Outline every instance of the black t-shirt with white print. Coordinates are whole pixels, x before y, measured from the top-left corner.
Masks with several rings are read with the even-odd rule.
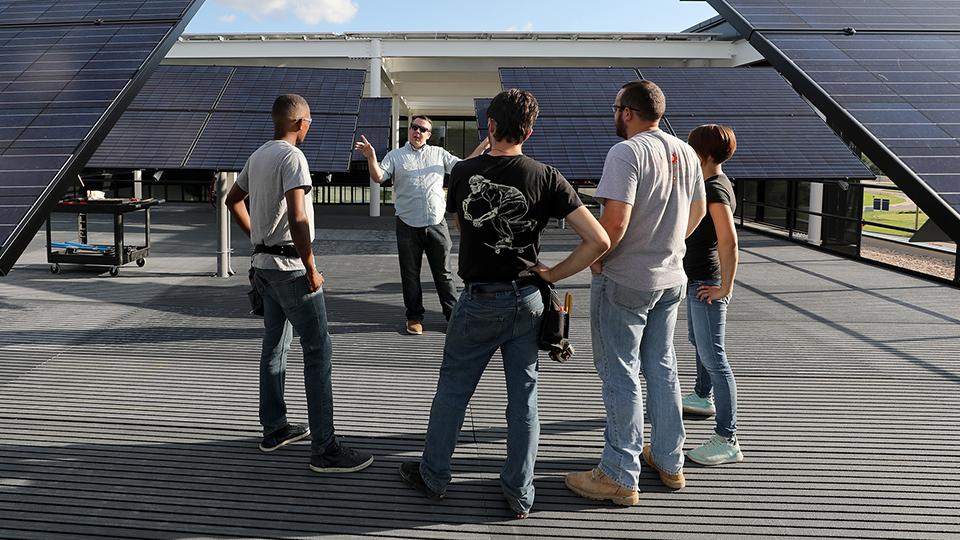
[[[538,260],[541,233],[551,218],[563,219],[582,204],[574,189],[558,170],[525,156],[498,156],[483,155],[458,163],[452,170],[447,199],[447,211],[458,215],[460,227],[459,276],[466,282],[502,282],[515,280],[530,264]]]

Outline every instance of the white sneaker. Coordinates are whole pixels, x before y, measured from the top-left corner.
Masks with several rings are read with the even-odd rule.
[[[699,464],[709,466],[718,465],[728,463],[741,462],[744,458],[738,443],[736,437],[729,439],[718,434],[714,434],[706,443],[690,451],[686,454],[689,459]]]
[[[684,413],[708,416],[714,415],[716,411],[712,394],[705,398],[699,397],[696,393],[692,393],[682,398],[682,408]]]

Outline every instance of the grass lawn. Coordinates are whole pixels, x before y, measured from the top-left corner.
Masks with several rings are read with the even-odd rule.
[[[913,229],[917,224],[915,212],[911,211],[907,212],[881,211],[871,211],[869,212],[864,212],[863,219],[869,221],[907,228]],[[883,228],[871,225],[867,225],[862,229],[865,231],[908,237],[913,235],[911,233]],[[921,226],[926,222],[928,218],[925,214],[921,212],[919,218],[919,225]],[[892,200],[890,204],[894,204]]]

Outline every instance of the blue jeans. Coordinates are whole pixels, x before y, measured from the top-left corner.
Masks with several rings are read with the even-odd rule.
[[[403,297],[407,320],[423,321],[425,310],[423,304],[422,290],[420,277],[423,257],[425,253],[439,298],[444,317],[449,320],[452,309],[457,300],[453,275],[450,264],[450,257],[452,242],[445,219],[436,225],[425,227],[410,227],[398,217],[396,221],[396,232]]]
[[[305,271],[290,271],[268,270],[256,268],[255,283],[263,298],[264,308],[264,329],[260,365],[260,419],[265,435],[288,424],[284,396],[284,385],[286,369],[286,359],[294,329],[299,336],[304,358],[304,378],[309,424],[312,436],[312,452],[319,455],[334,439],[331,353],[331,340],[328,332],[324,298],[322,290],[310,293]]]
[[[729,300],[725,298],[708,304],[697,299],[697,289],[702,285],[719,285],[720,281],[691,281],[688,285],[687,305],[688,309],[688,340],[696,347],[696,361],[697,373],[695,391],[698,396],[707,398],[713,390],[716,413],[716,433],[727,438],[733,437],[736,433],[736,398],[737,392],[735,379],[725,353],[725,328],[726,314]]]
[[[543,303],[539,290],[533,286],[500,285],[500,292],[478,292],[482,284],[471,284],[465,288],[454,308],[447,332],[437,389],[432,405],[421,465],[421,473],[427,486],[438,492],[444,491],[451,478],[451,460],[463,422],[466,408],[489,361],[498,348],[502,353],[507,395],[507,455],[500,477],[504,494],[513,511],[530,511],[534,498],[533,478],[539,435],[539,424],[537,407],[538,335],[543,312]]]
[[[641,390],[640,375],[645,379],[647,393],[647,406],[651,423],[651,445],[653,461],[660,469],[675,474],[682,469],[684,458],[682,450],[685,434],[682,418],[681,398],[673,338],[683,286],[653,291],[638,290],[621,285],[601,274],[594,275],[591,287],[591,319],[594,362],[602,384],[602,394],[607,416],[604,448],[599,466],[605,474],[623,487],[637,489],[640,472],[640,458],[643,446],[644,402]]]

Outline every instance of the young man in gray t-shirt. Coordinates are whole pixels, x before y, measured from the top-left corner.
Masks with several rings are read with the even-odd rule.
[[[269,452],[312,435],[311,470],[321,473],[358,471],[370,465],[374,457],[339,443],[334,433],[331,370],[331,346],[322,287],[325,280],[316,267],[311,245],[314,235],[314,213],[310,194],[312,183],[308,164],[303,153],[297,146],[302,143],[312,122],[309,106],[302,96],[290,94],[277,97],[273,106],[274,139],[265,143],[249,157],[226,201],[237,223],[254,244],[253,266],[255,286],[262,296],[264,309],[264,333],[260,364],[259,412],[264,434],[260,451]],[[293,330],[298,332],[304,356],[304,376],[309,426],[288,423],[283,393],[287,351],[291,343]],[[249,212],[244,201],[249,198]]]
[[[567,474],[566,485],[575,492],[590,499],[610,500],[621,505],[637,504],[641,456],[659,475],[665,485],[676,490],[684,486],[682,446],[685,438],[673,342],[674,328],[686,278],[682,266],[686,238],[695,228],[706,212],[702,173],[696,152],[683,141],[658,129],[665,109],[665,99],[660,89],[650,81],[634,81],[623,86],[613,104],[617,133],[625,139],[610,149],[595,196],[604,207],[600,222],[610,236],[611,250],[591,267],[594,273],[591,289],[591,318],[594,361],[602,383],[602,395],[607,413],[606,442],[598,467],[590,471]],[[644,403],[639,379],[641,372],[645,380],[652,431],[650,445],[643,446]]]

